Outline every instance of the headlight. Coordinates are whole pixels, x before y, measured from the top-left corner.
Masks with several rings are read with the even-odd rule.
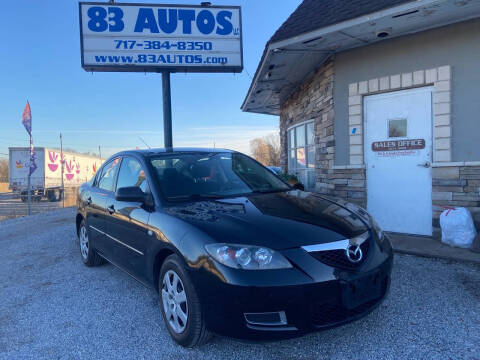
[[[206,251],[216,260],[222,264],[232,268],[248,270],[262,270],[279,269],[292,268],[291,264],[284,256],[277,252],[268,248],[262,247],[243,245],[221,244],[209,244],[205,246]]]

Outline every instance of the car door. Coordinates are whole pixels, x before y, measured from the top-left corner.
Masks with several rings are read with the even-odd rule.
[[[109,239],[116,242],[115,251],[112,260],[131,274],[141,279],[145,278],[144,268],[145,262],[144,255],[149,241],[151,241],[151,237],[147,228],[152,205],[138,202],[119,201],[114,198],[108,198],[107,202],[108,218],[106,232]],[[145,194],[150,195],[150,190],[144,169],[140,161],[133,157],[125,156],[122,160],[117,180],[116,189],[136,186],[140,188]]]
[[[101,170],[85,196],[84,202],[86,211],[86,223],[88,230],[90,243],[94,248],[99,249],[103,240],[105,228],[104,219],[102,219],[104,213],[106,209],[106,197],[102,195],[98,187],[98,181],[101,176]]]
[[[120,160],[120,158],[115,158],[104,165],[101,173],[94,185],[93,190],[87,199],[90,204],[89,206],[91,214],[88,221],[90,233],[93,237],[93,246],[104,256],[109,257],[111,252],[106,236],[107,206],[107,200],[113,197],[113,191]]]

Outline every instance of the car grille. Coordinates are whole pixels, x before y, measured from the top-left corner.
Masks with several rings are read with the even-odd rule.
[[[382,289],[380,297],[364,303],[352,309],[348,309],[342,306],[340,301],[325,303],[313,303],[311,310],[311,320],[313,325],[317,327],[326,327],[333,326],[340,323],[345,322],[366,313],[374,308],[377,303],[385,296],[388,286],[388,277],[385,277],[382,282]]]
[[[362,264],[363,264],[369,253],[370,243],[370,239],[368,239],[360,245],[363,255],[362,259],[359,263],[354,263],[349,260],[346,255],[346,251],[343,249],[328,250],[324,251],[310,252],[309,254],[316,258],[318,260],[327,265],[338,268],[345,269],[349,270],[357,268]]]

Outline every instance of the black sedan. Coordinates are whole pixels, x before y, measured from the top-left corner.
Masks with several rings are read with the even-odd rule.
[[[389,240],[367,213],[356,205],[292,188],[250,157],[234,151],[214,149],[160,149],[120,152],[106,161],[93,179],[79,188],[76,223],[82,259],[87,266],[100,265],[105,259],[159,292],[162,316],[173,339],[181,345],[189,347],[203,343],[214,333],[241,338],[257,339],[288,336],[339,325],[366,315],[382,301],[388,292],[393,255]]]

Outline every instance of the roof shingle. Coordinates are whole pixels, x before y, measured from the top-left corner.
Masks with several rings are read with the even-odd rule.
[[[405,3],[411,2],[413,0],[304,0],[275,33],[270,40],[269,43],[280,41],[328,26],[358,17]]]
[[[302,2],[273,35],[266,45],[252,82],[242,105],[243,108],[255,84],[255,80],[261,69],[262,64],[268,52],[269,45],[273,43],[291,38],[335,24],[403,4],[416,1],[417,0],[303,0]]]

